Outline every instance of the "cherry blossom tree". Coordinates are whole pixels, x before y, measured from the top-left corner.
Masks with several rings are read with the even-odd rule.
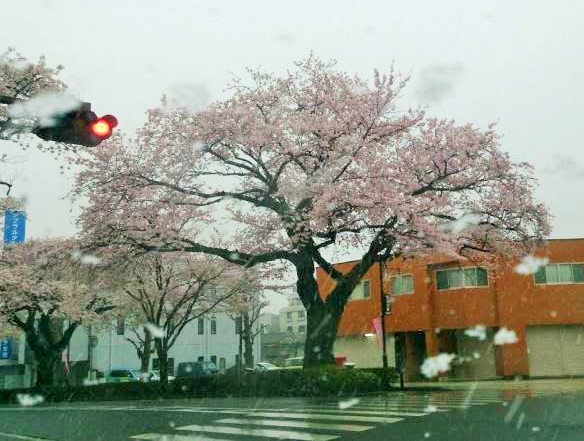
[[[43,116],[48,111],[57,111],[61,104],[69,106],[73,104],[70,99],[63,98],[62,94],[66,88],[65,84],[57,77],[64,68],[60,65],[54,68],[48,67],[44,56],[40,57],[35,63],[30,62],[13,48],[9,48],[6,52],[0,55],[0,140],[6,140],[13,139],[23,134],[29,133],[36,123],[39,116]],[[11,112],[10,105],[21,105],[36,99],[41,99],[27,111],[22,113],[22,107],[17,113]]]
[[[143,373],[147,373],[153,345],[160,364],[160,381],[166,384],[168,380],[168,352],[176,342],[184,328],[191,322],[214,310],[221,308],[232,295],[240,294],[247,284],[242,282],[242,274],[237,267],[215,257],[182,252],[166,253],[151,252],[128,260],[124,269],[126,280],[122,295],[115,301],[120,313],[130,315],[134,330],[133,335],[127,338],[134,346],[141,359],[141,368]]]
[[[163,251],[181,251],[214,255],[247,268],[280,261],[295,272],[297,292],[307,311],[306,366],[334,363],[333,344],[345,304],[360,279],[378,260],[432,250],[460,256],[476,253],[517,253],[549,234],[547,209],[533,199],[534,178],[530,165],[513,161],[503,149],[494,126],[483,128],[428,117],[420,110],[399,110],[399,93],[407,83],[391,70],[386,76],[376,71],[371,82],[337,70],[334,64],[311,57],[296,64],[296,69],[281,76],[250,70],[251,81],[234,81],[231,97],[195,114],[181,108],[162,107],[148,112],[148,121],[133,140],[114,139],[100,149],[75,159],[85,169],[78,175],[79,193],[89,198],[81,220],[86,234],[106,243],[117,242]],[[361,250],[361,258],[348,272],[341,272],[330,262],[335,250]],[[318,264],[330,277],[333,288],[326,298],[318,293],[314,270]],[[175,227],[186,223],[198,229],[193,235]],[[208,232],[215,228],[222,232],[221,241]]]
[[[55,368],[77,327],[82,323],[90,323],[111,309],[111,292],[108,288],[110,277],[100,278],[95,263],[80,258],[76,251],[77,243],[72,239],[51,239],[49,240],[30,241],[22,245],[12,245],[4,249],[0,257],[0,327],[11,326],[23,332],[36,361],[38,385],[50,385],[54,383]]]

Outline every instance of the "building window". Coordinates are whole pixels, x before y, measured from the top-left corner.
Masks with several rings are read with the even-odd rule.
[[[239,354],[236,354],[235,357],[235,365],[238,366],[240,365],[240,359]]]
[[[436,271],[437,285],[437,289],[441,290],[457,288],[472,287],[488,286],[488,271],[484,268],[475,267],[477,268],[461,268],[440,270]]]
[[[292,320],[293,317],[293,313],[291,312],[287,312],[287,318],[288,320]]]
[[[168,358],[167,361],[168,375],[174,375],[174,358]],[[157,358],[153,358],[152,361],[152,370],[157,371],[161,370],[160,369],[160,360]]]
[[[298,328],[298,332],[301,333],[305,333],[306,331],[306,326],[304,325],[299,325]]]
[[[238,335],[241,333],[242,325],[242,318],[243,317],[239,316],[235,318],[235,334]]]
[[[199,362],[204,362],[204,356],[199,356],[198,359]]]
[[[288,325],[287,330],[289,333],[293,333],[293,326],[289,326]]]
[[[298,314],[298,318],[300,318],[300,319],[305,317],[305,311],[298,311],[297,314]]]
[[[119,335],[124,335],[125,331],[125,318],[122,316],[117,316],[116,323],[116,334]]]
[[[365,280],[361,283],[363,283],[363,298],[369,298],[370,296],[370,282],[369,280]]]
[[[216,334],[217,332],[217,322],[215,318],[212,318],[211,321],[211,334]]]
[[[211,356],[210,355],[210,360],[216,367],[217,365],[217,356],[213,356],[215,355]]]
[[[203,318],[199,318],[198,321],[198,334],[200,335],[204,334],[204,320]]]
[[[222,356],[219,360],[219,364],[218,368],[222,371],[224,371],[226,367],[226,359],[223,357]]]
[[[357,300],[368,299],[370,296],[370,281],[368,280],[362,280],[354,289],[350,297],[350,300]]]
[[[413,277],[410,275],[397,275],[391,277],[391,293],[395,295],[405,294],[409,294],[413,293]]]
[[[580,263],[562,263],[558,264],[550,264],[540,268],[534,275],[535,283],[538,284],[565,284],[584,283],[584,264]]]

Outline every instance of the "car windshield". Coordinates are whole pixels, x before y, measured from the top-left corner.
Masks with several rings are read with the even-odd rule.
[[[5,440],[355,440],[584,440],[584,187],[583,123],[584,83],[584,2],[571,0],[548,1],[246,0],[136,1],[16,0],[3,2],[0,17],[0,440]]]

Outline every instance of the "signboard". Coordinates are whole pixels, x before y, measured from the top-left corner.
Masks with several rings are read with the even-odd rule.
[[[17,243],[20,244],[24,242],[25,238],[26,212],[22,211],[16,211],[6,210],[4,217],[4,245],[8,245]]]
[[[12,349],[11,340],[6,338],[1,340],[0,341],[0,359],[3,360],[8,360],[12,358]]]

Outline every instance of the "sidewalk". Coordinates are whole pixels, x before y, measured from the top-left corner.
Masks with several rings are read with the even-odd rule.
[[[405,387],[409,389],[436,389],[459,390],[477,389],[484,390],[523,390],[547,392],[575,392],[584,391],[584,378],[561,378],[559,379],[529,379],[507,380],[461,381],[420,382],[406,382]],[[395,384],[394,387],[399,388],[399,384]]]

